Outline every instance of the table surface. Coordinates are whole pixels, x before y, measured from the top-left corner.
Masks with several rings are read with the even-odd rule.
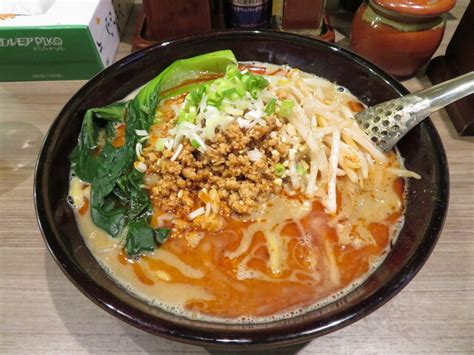
[[[68,99],[83,85],[84,81],[0,83],[0,353],[61,353],[169,353],[218,354],[213,350],[172,342],[142,332],[114,318],[91,302],[67,280],[46,249],[37,225],[32,197],[34,165],[43,138],[49,126]],[[271,351],[275,353],[405,353],[474,353],[474,144],[474,138],[462,138],[457,135],[445,111],[441,111],[431,116],[441,136],[448,156],[451,180],[451,194],[448,216],[440,239],[431,257],[413,281],[396,297],[378,310],[362,320],[341,330],[310,342],[289,348]],[[437,54],[443,53],[450,38],[469,1],[458,1],[448,21],[446,35]],[[131,20],[116,57],[121,58],[130,52],[131,34],[135,25]],[[426,76],[421,74],[403,84],[413,92],[430,85]]]

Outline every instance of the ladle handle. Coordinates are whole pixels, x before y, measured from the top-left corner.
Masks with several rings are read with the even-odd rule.
[[[457,100],[474,93],[474,70],[468,73],[431,87],[414,94],[424,100],[427,100],[428,108],[430,113],[438,110]]]

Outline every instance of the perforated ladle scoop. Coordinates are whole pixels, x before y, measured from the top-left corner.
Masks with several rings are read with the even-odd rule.
[[[438,110],[455,101],[474,93],[474,71],[450,80],[421,91],[375,105],[362,112],[355,115],[355,119],[360,127],[371,139],[380,150],[386,152],[393,148],[400,139],[410,130],[433,112]]]

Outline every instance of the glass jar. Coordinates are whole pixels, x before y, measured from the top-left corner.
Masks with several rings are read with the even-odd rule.
[[[403,79],[413,76],[423,65],[427,63],[438,47],[443,37],[447,12],[455,5],[455,0],[370,0],[364,2],[359,8],[354,17],[352,25],[351,42],[351,49],[383,68],[394,76]]]

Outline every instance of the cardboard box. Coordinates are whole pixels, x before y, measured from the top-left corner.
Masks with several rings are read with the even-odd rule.
[[[112,63],[120,41],[120,37],[126,24],[134,0],[2,0],[0,4],[0,81],[59,80],[88,79]]]

